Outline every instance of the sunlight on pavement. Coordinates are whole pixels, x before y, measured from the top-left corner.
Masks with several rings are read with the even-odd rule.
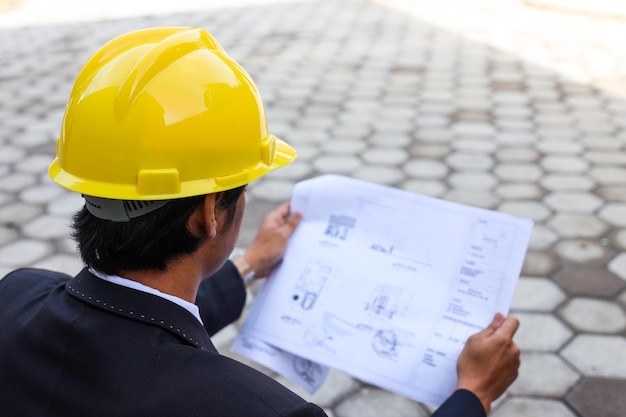
[[[182,0],[178,1],[164,0],[69,0],[22,0],[20,4],[0,14],[0,28],[11,28],[49,24],[106,20],[151,15],[160,15],[196,11],[203,11],[227,7],[229,8],[292,2],[296,0]]]
[[[570,13],[557,9],[531,7],[520,0],[468,0],[461,2],[454,0],[427,1],[417,0],[373,0],[383,6],[411,15],[419,20],[451,32],[464,39],[491,47],[514,56],[524,61],[555,72],[574,82],[591,83],[602,89],[610,88],[613,95],[626,98],[626,85],[623,80],[626,75],[626,50],[623,46],[623,41],[626,37],[626,20],[609,18],[583,13]]]

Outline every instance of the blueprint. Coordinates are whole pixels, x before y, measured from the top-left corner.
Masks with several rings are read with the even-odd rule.
[[[280,374],[304,388],[308,393],[313,393],[322,385],[329,371],[329,368],[306,358],[295,355],[277,348],[251,336],[244,334],[240,334],[235,341],[231,349],[233,351],[249,358]]]
[[[257,341],[306,361],[310,366],[309,389],[320,384],[326,367],[337,368],[357,378],[412,399],[438,406],[452,393],[456,384],[456,361],[468,337],[488,326],[496,312],[508,313],[532,228],[530,220],[492,211],[466,206],[341,176],[327,175],[298,183],[294,190],[291,209],[303,213],[303,220],[292,237],[283,262],[268,280],[258,295],[245,322],[237,343],[247,340]],[[289,367],[272,364],[271,368],[285,375]]]

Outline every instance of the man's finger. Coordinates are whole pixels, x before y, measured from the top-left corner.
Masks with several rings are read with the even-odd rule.
[[[488,334],[493,334],[497,329],[501,327],[501,326],[505,320],[505,316],[501,313],[497,313],[492,320],[488,327],[482,331]]]
[[[485,328],[471,337],[481,339],[493,335],[497,329],[501,326],[505,318],[501,313],[497,313],[492,320],[492,322]]]
[[[508,316],[503,322],[496,331],[497,332],[502,334],[510,338],[515,334],[519,327],[519,321],[516,317]]]
[[[300,212],[292,212],[287,219],[287,223],[293,230],[297,227],[300,222],[302,218],[302,216]]]
[[[290,208],[290,204],[289,202],[285,202],[276,208],[275,211],[280,217],[285,218],[289,215]]]

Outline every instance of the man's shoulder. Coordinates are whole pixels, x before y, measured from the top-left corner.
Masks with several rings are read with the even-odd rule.
[[[13,287],[28,287],[44,285],[45,286],[56,285],[67,281],[73,277],[66,274],[49,270],[34,268],[21,268],[11,272],[0,280],[0,288]]]

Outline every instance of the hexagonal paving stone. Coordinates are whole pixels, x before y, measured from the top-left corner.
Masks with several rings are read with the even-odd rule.
[[[450,152],[450,148],[446,145],[432,144],[417,144],[409,147],[409,155],[414,158],[433,158],[437,159],[442,158]]]
[[[535,313],[525,313],[513,311],[513,313],[520,321],[520,327],[514,338],[516,342],[522,350],[547,352],[548,351],[556,351],[571,337],[572,333],[564,324],[555,317],[549,314]]]
[[[621,253],[610,262],[608,266],[609,270],[614,273],[619,277],[624,280],[626,280],[626,253]]]
[[[533,250],[541,250],[546,249],[553,245],[557,241],[559,237],[553,230],[546,226],[541,224],[535,224],[532,231],[529,244],[529,248]]]
[[[43,259],[32,265],[33,267],[51,270],[68,274],[69,276],[74,276],[83,269],[84,266],[79,256],[75,255],[58,254]]]
[[[589,165],[588,162],[576,157],[560,156],[547,156],[542,160],[540,164],[542,168],[551,173],[581,173],[586,171]]]
[[[586,376],[606,377],[615,378],[626,378],[626,340],[623,336],[605,335],[596,335],[582,334],[577,336],[562,350],[561,355]]]
[[[260,179],[250,186],[249,193],[256,198],[281,203],[290,200],[294,185],[293,181],[274,179],[276,180],[268,179]]]
[[[42,258],[50,252],[51,248],[47,243],[41,241],[28,239],[19,239],[21,240],[14,241],[0,248],[0,265],[12,267],[12,266],[19,267],[25,265],[30,265]]]
[[[439,197],[444,194],[447,189],[446,185],[442,181],[432,180],[419,180],[415,179],[406,181],[399,185],[399,188],[412,192],[429,196],[435,197]]]
[[[537,140],[537,136],[533,133],[525,132],[519,132],[509,131],[507,132],[501,132],[497,135],[496,139],[498,143],[507,146],[511,146],[530,145]]]
[[[544,200],[547,205],[555,210],[567,212],[590,213],[602,206],[603,201],[591,193],[569,192],[555,192],[547,195]]]
[[[48,204],[47,208],[48,214],[63,216],[63,215],[70,216],[83,207],[85,203],[84,200],[79,193],[76,193],[67,191],[62,195],[53,200]]]
[[[626,202],[626,186],[603,186],[596,189],[595,192],[598,196],[604,199],[605,201],[613,203],[614,202],[618,203],[621,202]]]
[[[400,133],[387,133],[379,132],[371,135],[368,140],[371,145],[378,146],[389,146],[400,147],[408,145],[411,143],[411,138],[409,135]]]
[[[576,154],[580,152],[583,148],[581,144],[573,142],[541,142],[536,145],[538,150],[545,154]]]
[[[597,237],[605,233],[608,228],[608,225],[593,215],[577,214],[570,214],[558,213],[549,220],[549,225],[557,231],[562,236],[568,238],[575,237],[586,238]]]
[[[324,151],[330,153],[337,155],[353,155],[362,151],[367,147],[367,143],[362,140],[356,140],[334,139],[335,140],[330,140],[321,144]],[[298,147],[298,159],[300,156],[300,147]]]
[[[519,279],[511,306],[515,310],[526,310],[543,312],[547,312],[553,310],[557,306],[565,299],[565,295],[561,289],[555,283],[548,279],[542,278],[531,278],[523,277]]]
[[[413,178],[430,179],[437,179],[445,177],[448,171],[446,165],[438,161],[426,159],[415,159],[408,162],[404,165],[404,170],[407,175]]]
[[[503,180],[514,182],[534,182],[540,179],[542,171],[536,164],[512,164],[500,164],[495,167],[494,171],[497,176]]]
[[[559,401],[555,400],[526,398],[509,398],[498,408],[489,415],[492,417],[538,417],[543,416],[548,417],[577,417],[575,414]]]
[[[525,147],[500,147],[495,151],[496,160],[502,162],[533,162],[539,158],[539,153],[532,149]]]
[[[464,152],[456,152],[446,156],[446,164],[453,168],[460,171],[484,171],[490,169],[494,163],[492,158],[488,154]]]
[[[470,122],[457,122],[451,126],[451,130],[455,133],[459,135],[468,136],[491,137],[495,134],[495,130],[493,126],[488,123]]]
[[[509,200],[528,199],[539,199],[543,194],[543,190],[534,183],[506,183],[496,186],[496,193],[501,196]]]
[[[452,137],[452,132],[447,128],[421,128],[416,131],[413,136],[416,140],[420,142],[431,143],[447,143],[451,141]]]
[[[535,221],[541,221],[546,219],[550,216],[551,212],[546,206],[539,202],[531,201],[508,201],[501,204],[497,210],[517,216],[529,218]]]
[[[305,161],[300,161],[299,159],[294,162],[281,169],[271,172],[264,177],[264,179],[279,179],[295,181],[304,179],[310,177],[313,171],[311,164]]]
[[[617,299],[626,309],[626,291],[625,291],[621,293],[621,294]]]
[[[621,230],[617,232],[612,236],[613,243],[623,249],[626,249],[626,230]]]
[[[61,238],[70,234],[70,219],[64,217],[45,215],[34,219],[23,226],[23,231],[25,235],[32,238],[41,239]]]
[[[448,178],[448,182],[454,187],[460,188],[491,189],[496,184],[497,180],[492,174],[481,172],[454,172]]]
[[[421,127],[439,127],[446,126],[450,123],[450,119],[448,116],[440,115],[419,115],[414,119],[416,126]]]
[[[601,137],[589,137],[581,139],[581,143],[585,145],[586,148],[591,149],[617,150],[621,147],[621,143],[616,138],[608,137],[603,138]]]
[[[554,255],[545,252],[529,251],[526,254],[522,268],[522,274],[526,276],[539,277],[549,276],[553,271],[559,267],[559,263]]]
[[[586,262],[599,261],[611,255],[610,252],[598,243],[593,241],[580,239],[578,240],[568,240],[560,242],[556,245],[556,251],[561,257],[576,262],[582,263]]]
[[[567,304],[560,309],[560,314],[567,323],[575,329],[582,332],[614,333],[622,331],[626,328],[626,314],[622,308],[612,302],[587,298],[578,297],[568,301]]]
[[[36,155],[31,155],[24,159],[20,161],[16,168],[18,170],[22,172],[31,173],[37,173],[46,172],[48,166],[52,159],[49,155],[34,154]]]
[[[565,394],[571,387],[575,385],[579,378],[579,374],[566,365],[559,357],[554,354],[534,353],[521,354],[521,363],[517,380],[510,387],[508,391],[514,395],[533,395],[553,397],[559,397]]]
[[[353,123],[348,124],[347,121],[350,113],[344,113],[341,118],[346,120],[346,124],[341,124],[337,126],[332,129],[332,137],[343,138],[361,138],[366,136],[370,133],[370,129],[365,123],[361,123],[357,124]],[[362,122],[366,122],[369,117],[370,116],[366,116]]]
[[[16,225],[27,221],[36,217],[42,213],[43,209],[36,205],[20,203],[13,203],[0,207],[0,218],[3,224]]]
[[[16,142],[20,147],[27,148],[47,143],[53,141],[54,134],[47,126],[43,125],[40,126],[36,124],[36,125],[28,127],[24,132],[21,132]]]
[[[605,205],[603,209],[599,211],[599,216],[604,220],[613,225],[620,227],[626,227],[626,204],[618,203],[611,203],[606,205]]]
[[[324,143],[329,141],[328,134],[323,132],[318,132],[310,130],[294,130],[289,133],[289,142],[293,144],[297,149],[302,144],[319,144]]]
[[[0,192],[0,207],[9,201],[14,199],[14,196],[6,192]],[[2,167],[0,167],[0,175],[2,175],[1,173]]]
[[[568,191],[566,190],[575,191],[575,190],[586,191],[591,190],[596,185],[594,181],[585,176],[579,175],[563,175],[554,174],[550,175],[547,175],[542,178],[540,182],[543,187],[550,190],[559,191]]]
[[[600,165],[626,165],[626,154],[618,152],[592,151],[591,152],[587,152],[583,155],[586,160],[590,161],[595,164]],[[623,171],[622,177],[626,179],[626,171]]]
[[[460,151],[481,152],[493,152],[497,147],[496,143],[491,140],[487,140],[478,138],[462,139],[457,139],[451,144],[453,148]]]
[[[314,144],[310,145],[298,145],[297,152],[297,158],[296,162],[299,161],[303,162],[304,161],[310,161],[319,155],[320,151],[317,145]]]
[[[404,163],[408,158],[408,153],[401,148],[371,148],[362,153],[362,157],[366,162],[381,165],[391,165],[395,166]]]
[[[615,417],[622,416],[626,407],[626,379],[585,378],[566,397],[566,401],[583,417]]]
[[[26,152],[22,149],[12,146],[4,145],[2,148],[2,153],[0,156],[0,161],[3,165],[17,162],[23,160]]]
[[[611,167],[601,166],[599,167],[595,167],[590,170],[589,175],[599,183],[605,185],[622,185],[626,184],[626,168]]]
[[[492,192],[480,190],[456,189],[450,189],[443,197],[444,199],[462,204],[484,208],[492,208],[500,201]]]
[[[603,266],[596,268],[588,268],[584,267],[570,268],[564,269],[553,279],[567,291],[572,294],[581,295],[607,297],[612,297],[626,287],[626,283],[608,270]]]
[[[64,193],[64,189],[55,184],[44,184],[26,188],[26,189],[19,193],[19,198],[24,202],[32,204],[41,204],[46,203],[51,200]]]
[[[352,174],[353,177],[364,180],[381,184],[392,185],[399,182],[405,178],[404,174],[399,168],[383,166],[374,166],[370,165],[356,169]]]
[[[338,404],[335,408],[336,417],[378,417],[382,415],[427,417],[426,411],[417,403],[386,391],[372,388],[364,388],[357,393],[347,398]]]
[[[337,174],[342,174],[349,173],[361,166],[362,166],[362,162],[356,157],[349,155],[343,156],[322,156],[317,158],[312,162],[315,169],[322,173]]]

